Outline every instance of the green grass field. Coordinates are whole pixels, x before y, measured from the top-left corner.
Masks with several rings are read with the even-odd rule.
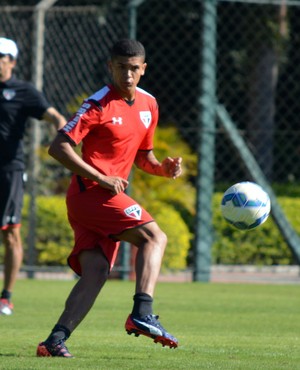
[[[19,280],[14,295],[15,313],[11,316],[0,316],[0,369],[7,370],[84,369],[123,370],[156,369],[163,370],[170,369],[187,370],[198,369],[285,370],[293,370],[300,369],[300,322],[299,318],[300,304],[299,286],[291,285],[214,284],[190,283],[159,283],[156,290],[155,313],[160,315],[161,323],[179,339],[180,346],[177,350],[162,347],[146,337],[136,337],[127,335],[124,329],[124,322],[131,309],[134,286],[134,282],[108,281],[91,312],[67,342],[68,348],[75,357],[71,359],[53,358],[35,358],[35,352],[38,342],[45,339],[61,312],[66,297],[74,283],[69,281],[53,281]]]

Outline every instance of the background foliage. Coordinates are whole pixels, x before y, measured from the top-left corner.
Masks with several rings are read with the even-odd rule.
[[[133,174],[132,195],[155,216],[169,236],[170,246],[182,252],[181,258],[187,255],[188,266],[192,266],[195,210],[195,185],[197,162],[206,158],[196,158],[202,127],[201,119],[203,78],[202,62],[206,56],[203,41],[203,5],[210,2],[195,0],[148,0],[135,2],[127,0],[58,0],[45,14],[45,30],[42,34],[45,60],[37,65],[43,67],[43,88],[48,100],[68,118],[80,103],[82,97],[88,96],[110,80],[106,68],[109,49],[113,42],[136,31],[136,37],[145,44],[147,52],[147,72],[140,85],[156,97],[160,106],[160,124],[167,129],[158,134],[161,138],[156,143],[158,157],[162,158],[165,153],[184,156],[185,175],[176,181],[147,177],[138,170]],[[299,196],[299,160],[300,65],[299,60],[300,2],[292,0],[281,1],[215,0],[217,25],[216,34],[216,98],[226,109],[274,189],[280,182],[285,190],[278,194],[289,219],[298,231],[297,205]],[[263,264],[294,263],[293,258],[271,219],[260,229],[245,234],[229,228],[219,216],[219,210],[215,199],[213,259],[215,263],[242,263]],[[34,7],[39,0],[1,0],[0,5],[0,35],[15,39],[20,49],[16,72],[18,77],[33,81],[36,74],[36,12]],[[54,263],[52,255],[60,261],[72,243],[62,221],[59,227],[52,223],[52,208],[46,199],[38,219],[40,230],[37,230],[39,263]],[[247,179],[243,162],[235,152],[221,125],[217,122],[215,158],[215,188],[222,193],[224,182],[232,183]],[[53,134],[42,123],[41,130],[42,141],[45,145],[38,153],[41,165],[37,186],[40,196],[63,195],[69,181],[69,173],[47,155],[47,146]],[[130,18],[129,4],[137,3],[135,24]],[[28,136],[25,146],[26,153],[30,152],[30,144],[36,139]],[[60,230],[66,234],[65,239],[59,235],[48,237]],[[27,226],[24,218],[24,236],[26,241]],[[182,262],[173,262],[177,266],[182,266]],[[176,129],[169,128],[170,122]],[[181,232],[176,234],[177,225]]]
[[[168,155],[183,157],[183,175],[176,180],[153,176],[149,175],[138,169],[133,170],[130,181],[130,195],[151,213],[168,237],[168,245],[163,262],[162,269],[184,269],[192,265],[195,207],[195,189],[192,185],[196,170],[196,157],[174,126],[158,128],[155,140],[156,154],[159,160]],[[212,251],[213,264],[290,265],[295,263],[291,252],[278,230],[271,217],[260,227],[254,230],[246,231],[241,231],[234,228],[225,221],[221,215],[220,208],[221,199],[223,192],[230,184],[222,184],[217,187],[213,200],[213,218],[214,240]],[[36,258],[38,265],[66,266],[66,260],[73,245],[73,233],[68,222],[64,195],[39,195],[37,201]],[[279,202],[293,226],[300,234],[300,216],[298,210],[300,206],[300,187],[277,185],[276,190],[279,196]],[[23,210],[22,235],[26,246],[28,226],[28,196],[26,196]],[[62,172],[59,184],[51,182],[53,186],[59,187],[65,192],[71,175],[67,172]],[[44,161],[53,161],[47,154]],[[47,182],[47,170],[44,169],[44,177]],[[0,252],[3,256],[3,247]]]
[[[221,217],[220,204],[222,193],[218,192],[214,197],[213,211],[214,239],[212,254],[214,264],[225,264],[274,265],[293,265],[294,261],[290,250],[275,225],[271,217],[259,228],[248,231],[240,231],[232,227]],[[37,238],[37,259],[38,265],[66,265],[66,259],[70,252],[73,244],[73,235],[67,220],[65,202],[64,197],[60,196],[45,197],[40,195],[37,199],[38,218],[36,240]],[[169,241],[163,263],[163,268],[172,269],[185,269],[188,265],[192,237],[191,226],[187,224],[179,209],[160,200],[155,200],[148,209],[153,214],[161,228],[167,233]],[[288,217],[292,222],[296,230],[300,232],[299,216],[297,209],[300,204],[300,198],[279,197],[280,202]],[[22,233],[26,241],[26,235],[28,218],[27,197],[23,213],[23,224]],[[144,199],[149,202],[145,194]]]

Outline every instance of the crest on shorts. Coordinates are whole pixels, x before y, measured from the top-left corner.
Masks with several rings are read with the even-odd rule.
[[[137,204],[135,204],[125,209],[124,211],[127,217],[133,218],[139,220],[141,219],[142,210],[140,206]]]
[[[150,111],[140,111],[140,118],[146,128],[148,128],[151,122],[152,116]]]
[[[14,98],[16,94],[16,91],[11,89],[4,89],[3,91],[3,95],[6,100],[10,100]]]

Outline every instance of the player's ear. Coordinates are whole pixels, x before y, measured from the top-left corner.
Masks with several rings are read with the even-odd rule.
[[[147,64],[148,63],[143,63],[143,70],[141,74],[142,75],[144,75],[146,70]]]

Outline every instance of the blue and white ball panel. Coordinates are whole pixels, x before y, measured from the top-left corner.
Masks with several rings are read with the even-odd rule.
[[[265,222],[269,215],[271,207],[269,195],[263,190],[263,188],[256,184],[251,182],[241,182],[232,186],[224,193],[221,204],[221,209],[223,217],[230,223],[237,228],[243,230],[253,229]]]

